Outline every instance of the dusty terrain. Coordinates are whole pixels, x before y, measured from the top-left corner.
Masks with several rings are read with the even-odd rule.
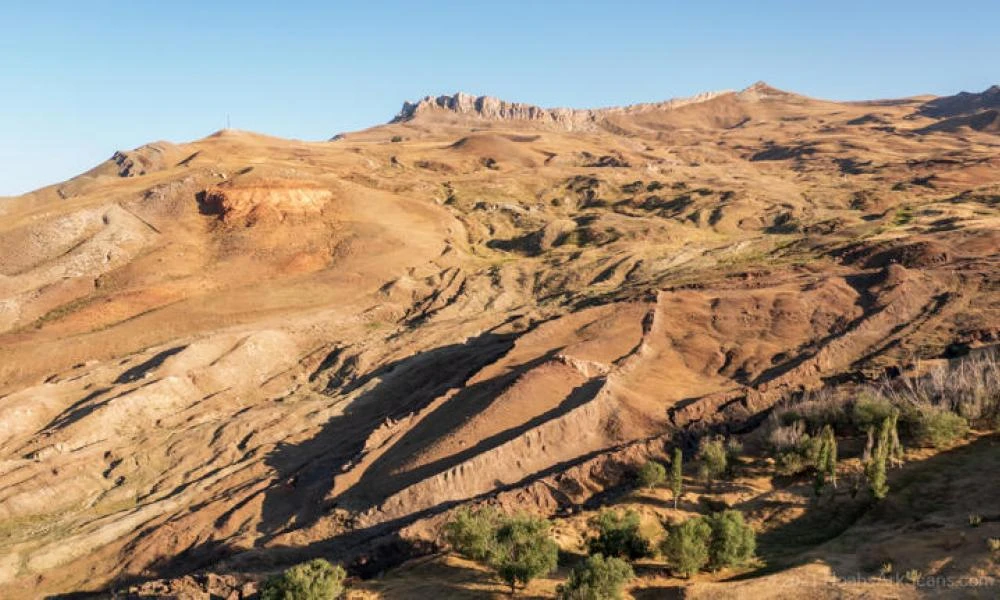
[[[227,130],[188,144],[156,143],[116,155],[75,179],[0,203],[0,597],[98,590],[138,579],[175,578],[198,570],[254,574],[319,555],[345,561],[363,576],[421,552],[433,540],[429,523],[456,503],[500,493],[509,505],[550,513],[578,506],[617,483],[619,458],[642,457],[652,440],[691,427],[738,426],[790,393],[848,379],[871,378],[1000,341],[1000,88],[950,97],[843,103],[813,99],[758,84],[742,91],[617,109],[555,110],[460,95],[408,103],[392,123],[313,144]]]

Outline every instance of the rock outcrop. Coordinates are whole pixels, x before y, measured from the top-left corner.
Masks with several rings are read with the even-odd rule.
[[[669,109],[706,101],[730,92],[723,91],[703,93],[689,98],[673,99],[657,103],[645,103],[626,106],[595,109],[543,108],[529,104],[505,101],[491,96],[475,96],[461,92],[452,95],[428,96],[416,102],[405,102],[391,123],[405,122],[423,116],[448,114],[494,121],[520,121],[533,122],[567,130],[594,129],[607,115]]]

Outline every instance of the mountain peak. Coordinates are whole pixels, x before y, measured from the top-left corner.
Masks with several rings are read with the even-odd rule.
[[[944,117],[951,117],[971,114],[980,110],[1000,108],[1000,85],[994,85],[981,92],[961,92],[955,95],[936,98],[922,105],[918,112],[923,115],[937,118]]]
[[[796,95],[791,93],[774,87],[764,81],[760,80],[738,92],[738,96],[747,99],[758,99],[778,97],[787,97]]]

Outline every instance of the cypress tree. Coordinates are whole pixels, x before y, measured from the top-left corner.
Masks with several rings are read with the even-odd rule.
[[[890,435],[890,447],[889,458],[892,465],[898,467],[902,465],[903,461],[903,448],[900,442],[898,434],[898,423],[899,411],[895,409],[891,412]]]
[[[678,509],[678,504],[679,498],[683,490],[682,453],[680,448],[674,447],[671,465],[670,486],[673,497],[674,509]]]
[[[820,437],[815,459],[815,463],[814,494],[819,497],[826,482],[826,478],[827,474],[826,467],[828,460],[829,449],[827,440],[825,435]]]
[[[836,467],[838,459],[838,450],[836,437],[832,428],[830,425],[825,425],[823,432],[823,436],[826,441],[827,449],[825,459],[825,463],[822,465],[827,477],[834,488],[837,487]]]
[[[880,427],[877,440],[865,469],[865,473],[869,482],[869,487],[874,497],[879,500],[884,498],[889,490],[886,471],[890,450],[892,425],[894,420],[892,415],[884,418]]]

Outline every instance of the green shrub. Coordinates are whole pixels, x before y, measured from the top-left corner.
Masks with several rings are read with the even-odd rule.
[[[495,531],[500,519],[498,512],[490,508],[483,508],[476,510],[464,507],[458,510],[453,517],[444,527],[444,537],[456,552],[469,559],[482,562],[488,559],[495,544]]]
[[[648,461],[639,470],[637,476],[638,482],[642,488],[650,489],[662,483],[666,477],[666,470],[664,466],[658,462],[652,461]]]
[[[937,448],[942,448],[965,436],[969,430],[968,422],[964,417],[947,410],[934,407],[927,407],[920,410],[919,422],[917,430],[917,440],[923,444],[928,444]]]
[[[558,599],[563,600],[621,600],[625,586],[634,576],[633,570],[627,562],[615,557],[605,558],[599,554],[588,556],[586,561],[573,569],[566,583],[558,587]]]
[[[515,591],[517,584],[525,585],[534,578],[550,573],[556,569],[558,558],[558,546],[549,536],[550,522],[544,519],[523,515],[502,519],[496,530],[494,544],[488,560],[489,566],[510,586],[512,595]]]
[[[672,571],[681,576],[688,577],[696,573],[709,563],[709,545],[712,535],[712,528],[704,518],[698,517],[689,519],[678,525],[669,528],[667,537],[663,541],[661,545],[661,551]]]
[[[711,530],[711,539],[709,547],[710,563],[713,568],[731,567],[743,565],[753,557],[756,547],[756,539],[754,529],[745,522],[743,514],[736,510],[726,510],[706,518]]]
[[[344,590],[343,582],[346,574],[342,567],[332,565],[324,559],[315,559],[308,562],[290,568],[282,574],[268,579],[261,588],[260,596],[261,600],[333,600],[341,596]]]
[[[806,459],[798,449],[783,451],[777,455],[775,459],[775,469],[777,473],[781,475],[792,476],[799,474],[808,469],[810,465]]]
[[[392,136],[390,141],[393,143],[399,143],[403,141],[403,137],[399,135],[396,135]]]
[[[590,521],[591,525],[597,528],[598,534],[589,541],[589,549],[591,554],[601,554],[608,557],[619,557],[633,560],[647,556],[652,552],[649,540],[644,537],[640,531],[641,524],[639,514],[633,510],[628,510],[624,514],[608,510],[602,512]]]

